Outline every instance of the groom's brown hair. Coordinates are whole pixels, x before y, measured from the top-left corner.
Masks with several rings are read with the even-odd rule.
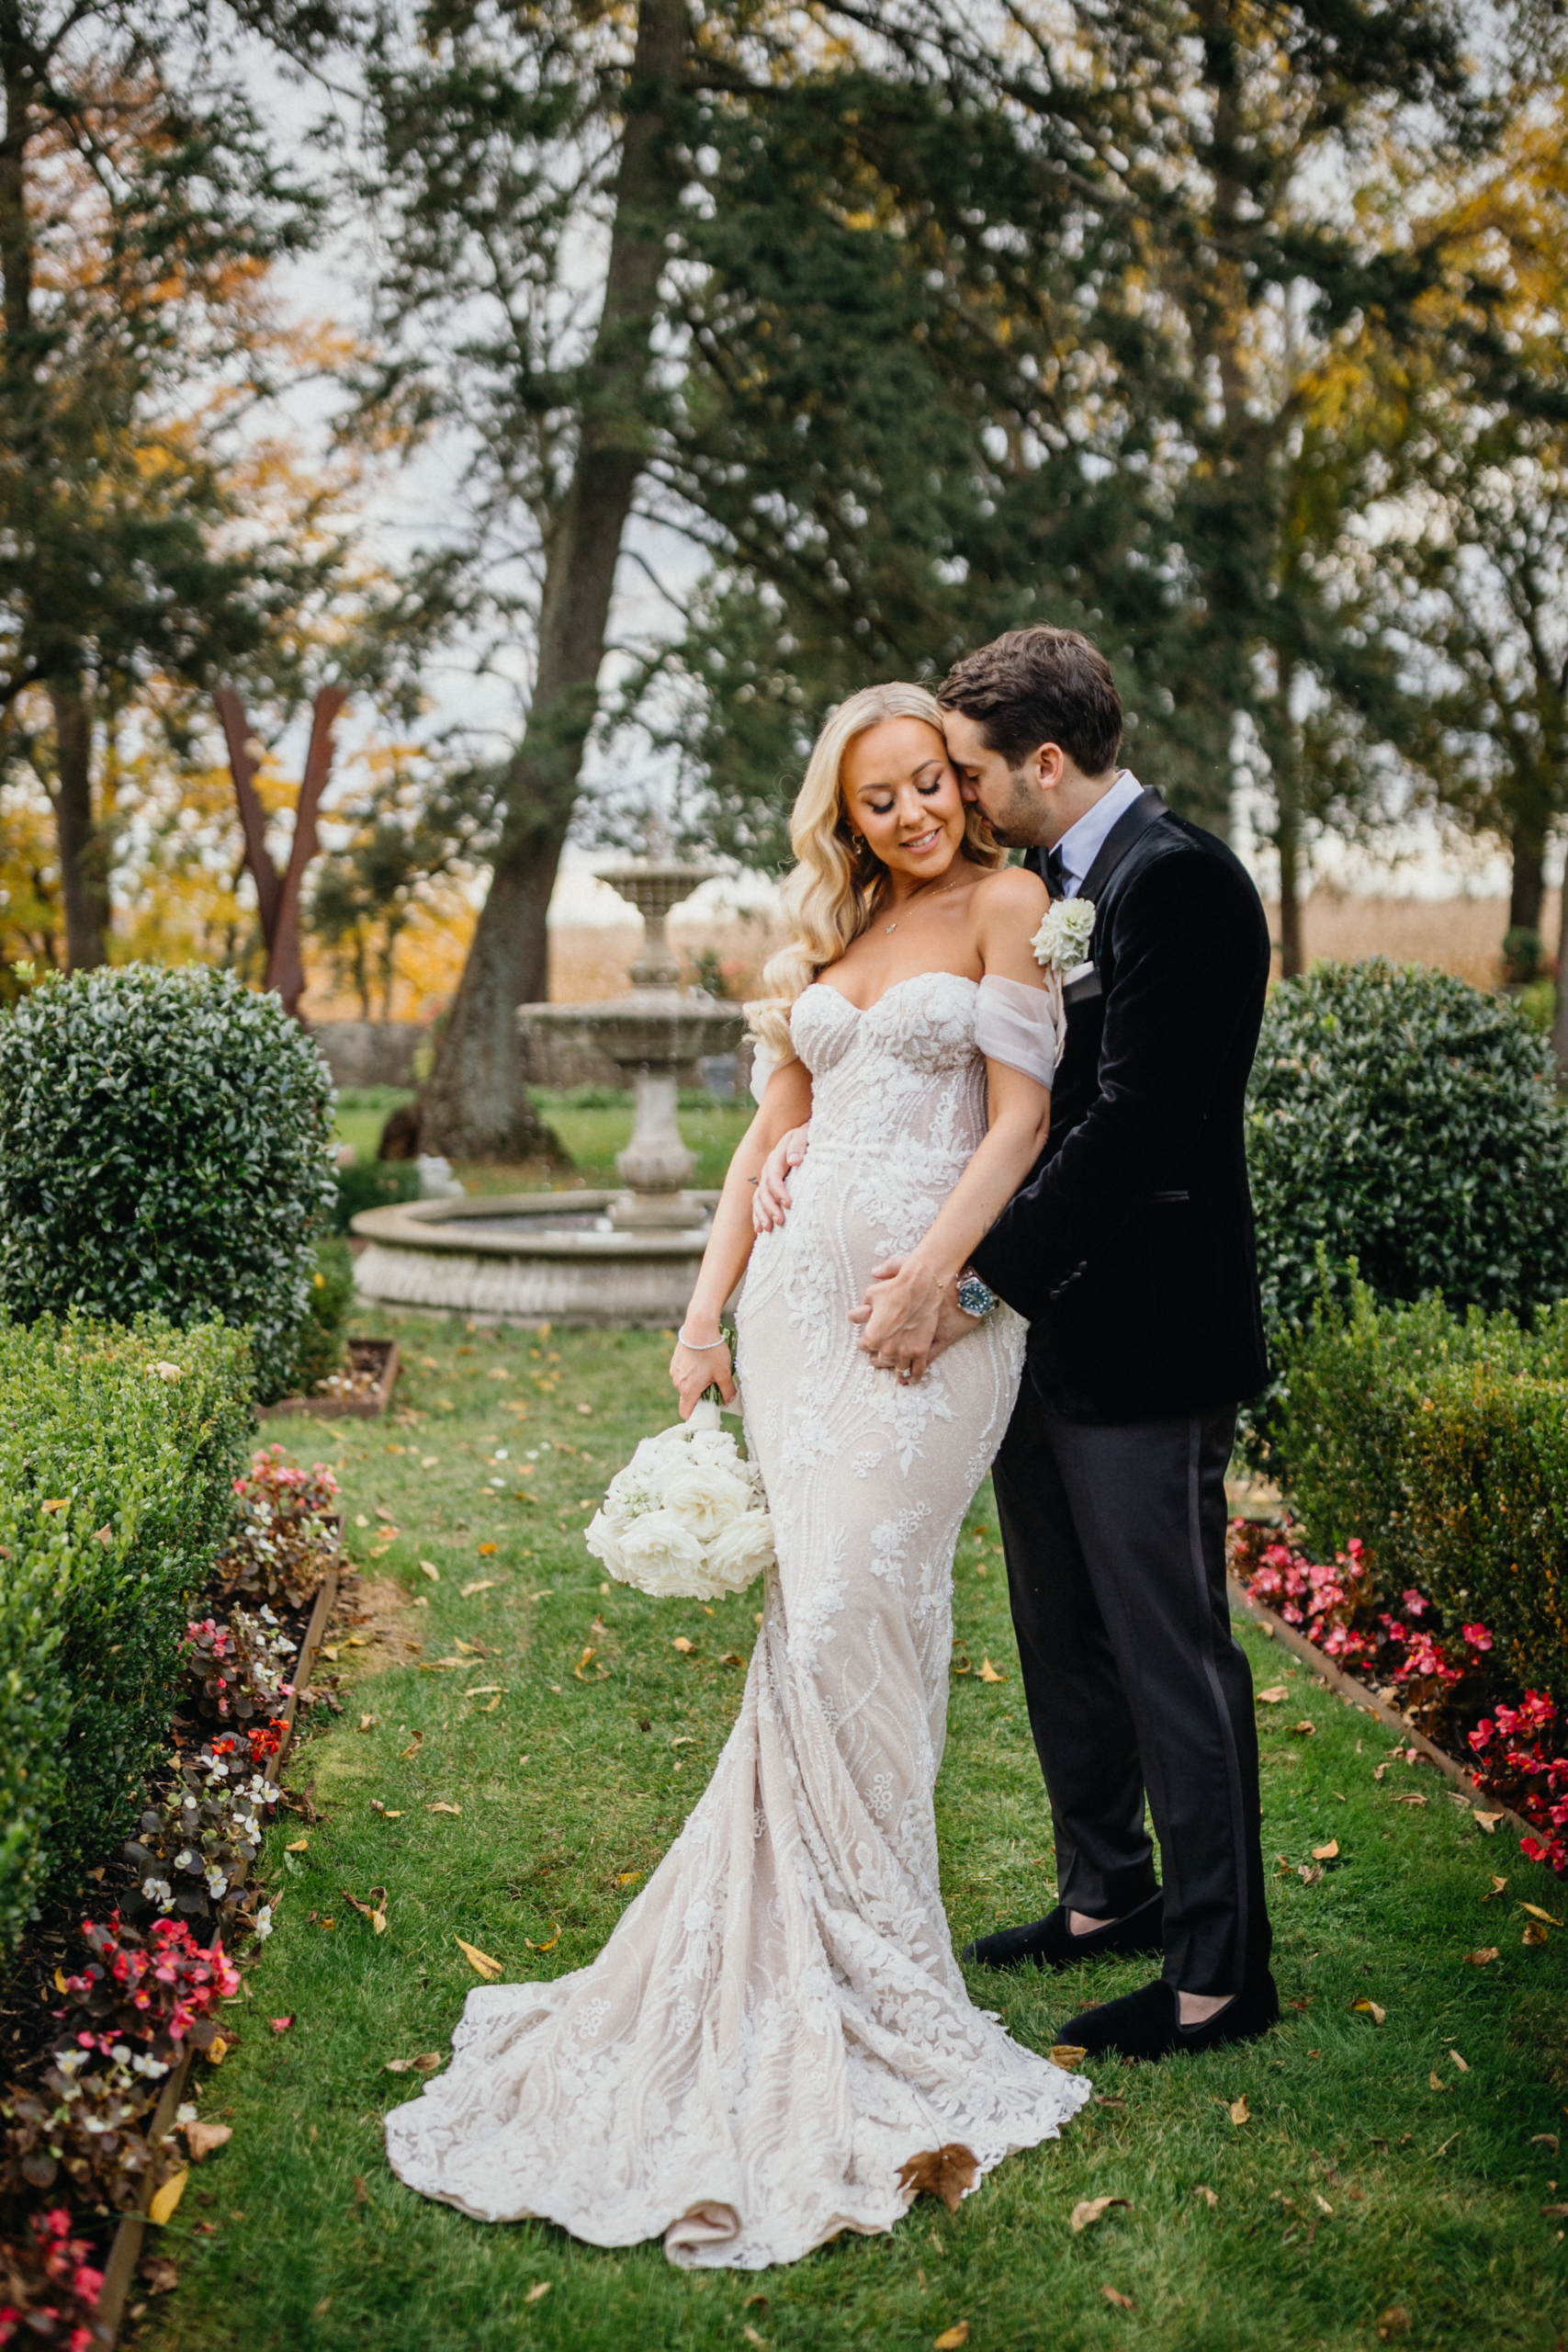
[[[1042,624],[1009,631],[955,662],[938,691],[939,701],[976,720],[987,744],[1016,769],[1043,743],[1056,742],[1086,775],[1098,776],[1114,763],[1123,732],[1122,706],[1110,665],[1095,645],[1080,633]]]

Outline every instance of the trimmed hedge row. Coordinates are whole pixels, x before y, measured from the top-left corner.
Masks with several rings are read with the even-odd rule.
[[[1330,1557],[1356,1536],[1367,1546],[1379,1592],[1387,1601],[1413,1585],[1433,1600],[1451,1623],[1479,1618],[1491,1629],[1502,1666],[1520,1687],[1546,1689],[1568,1700],[1568,1306],[1544,1307],[1528,1330],[1507,1314],[1455,1316],[1436,1297],[1407,1307],[1382,1306],[1358,1280],[1348,1307],[1327,1302],[1283,1343],[1283,1379],[1270,1415],[1270,1440],[1292,1503],[1319,1557]]]
[[[51,1891],[122,1837],[148,1769],[165,1744],[189,1602],[205,1581],[233,1515],[232,1484],[251,1432],[252,1367],[245,1334],[212,1323],[181,1330],[150,1318],[128,1331],[74,1320],[0,1326],[0,1957]]]

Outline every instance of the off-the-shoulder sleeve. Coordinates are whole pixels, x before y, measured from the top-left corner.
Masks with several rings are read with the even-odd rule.
[[[771,1077],[783,1064],[783,1057],[773,1052],[759,1039],[754,1042],[750,1082],[750,1091],[758,1105],[761,1103]]]
[[[1043,991],[999,976],[987,975],[980,982],[976,1007],[975,1042],[982,1055],[1015,1069],[1048,1090],[1053,1084],[1059,1057],[1060,988],[1048,982]]]

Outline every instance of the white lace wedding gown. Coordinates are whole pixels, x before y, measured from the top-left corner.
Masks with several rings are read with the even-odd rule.
[[[1024,1326],[1004,1307],[908,1388],[870,1367],[846,1318],[877,1261],[919,1240],[986,1131],[986,1069],[975,1044],[977,984],[935,973],[898,984],[864,1014],[822,983],[797,1000],[792,1037],[814,1077],[810,1153],[794,1179],[788,1222],[756,1245],[739,1310],[739,1361],[749,1447],[765,1476],[778,1553],[739,1714],[709,1784],[662,1863],[591,1966],[552,1982],[487,1985],[469,1993],[449,2070],[386,2120],[389,2161],[406,2183],[485,2221],[542,2216],[602,2246],[660,2237],[677,2264],[750,2269],[798,2258],[843,2230],[884,2232],[908,2208],[897,2172],[909,2156],[958,2141],[987,2168],[1055,2133],[1089,2096],[1089,2085],[1020,2045],[967,1998],[940,1897],[931,1794],[946,1727],[953,1556],[964,1513],[1005,1430],[1021,1375]]]

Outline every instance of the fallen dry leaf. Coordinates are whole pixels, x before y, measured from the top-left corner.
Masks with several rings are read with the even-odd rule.
[[[412,1743],[406,1749],[400,1752],[400,1760],[408,1760],[417,1756],[425,1737],[425,1734],[422,1731],[415,1734]]]
[[[1239,2127],[1247,2123],[1251,2120],[1247,2096],[1244,2093],[1229,2106],[1228,2112],[1233,2125]]]
[[[632,1870],[616,1874],[615,1883],[617,1886],[625,1886],[636,1882],[644,1873],[639,1870]]]
[[[950,2211],[957,2212],[964,2193],[973,2186],[978,2172],[977,2159],[966,2146],[954,2143],[931,2151],[920,2152],[904,2162],[898,2172],[899,2186],[910,2193],[911,2199],[926,2195],[941,2198]]]
[[[472,1686],[463,1691],[460,1695],[464,1700],[502,1692],[504,1686],[490,1685],[488,1686]]]
[[[1391,1800],[1395,1803],[1416,1808],[1425,1808],[1428,1801],[1426,1795],[1420,1792],[1398,1792]]]
[[[409,2058],[387,2062],[384,2070],[397,2074],[416,2070],[425,2075],[438,2071],[444,2062],[440,2053],[432,2052]]]
[[[226,2143],[232,2136],[232,2127],[225,2124],[205,2123],[199,2120],[194,2120],[185,2127],[187,2148],[193,2162],[202,2162],[210,2154]]]
[[[1281,1684],[1255,1692],[1255,1698],[1258,1702],[1271,1705],[1280,1703],[1288,1695],[1288,1689],[1286,1685]]]
[[[502,1964],[459,1937],[453,1939],[477,1973],[488,1980],[497,1977],[502,1973]]]
[[[536,1944],[526,1939],[525,1940],[527,1949],[540,1952],[547,1952],[553,1950],[560,1939],[560,1930],[558,1923],[552,1921],[553,1933],[551,1939],[545,1942]]]
[[[209,2063],[214,2065],[220,2065],[232,2043],[221,2035],[216,2035],[204,2053]]]
[[[1006,1680],[1007,1677],[994,1667],[988,1657],[985,1657],[977,1672],[977,1679],[985,1682],[995,1684]]]
[[[310,1842],[309,1836],[304,1836],[288,1845],[285,1850],[291,1853],[302,1853],[308,1850]]]
[[[1388,2342],[1408,2332],[1411,2324],[1409,2312],[1398,2305],[1390,2307],[1378,2317],[1377,2331],[1380,2342]]]
[[[470,1582],[460,1589],[460,1597],[466,1599],[495,1588],[497,1579],[490,1578],[483,1578]]]
[[[742,2333],[744,2339],[756,2346],[766,2346],[767,2340],[749,2323],[743,2323]]]
[[[387,1924],[386,1911],[387,1891],[386,1887],[375,1887],[370,1890],[367,1899],[362,1902],[345,1888],[340,1888],[340,1892],[355,1910],[371,1920],[374,1931],[378,1935],[386,1931]]]
[[[1309,1719],[1303,1719],[1292,1726],[1292,1734],[1299,1736],[1312,1736],[1315,1734],[1316,1724]]]
[[[1526,1922],[1521,1939],[1526,1946],[1543,1946],[1549,1941],[1549,1932],[1547,1928],[1536,1920],[1532,1919]]]
[[[1462,2057],[1456,2049],[1450,2047],[1448,2053],[1451,2061],[1461,2073],[1468,2073],[1470,2069],[1468,2064]]]
[[[1499,1955],[1498,1948],[1487,1947],[1479,1949],[1464,1956],[1471,1964],[1484,1965],[1494,1962]]]
[[[1298,1870],[1297,1874],[1302,1883],[1309,1887],[1321,1883],[1323,1872],[1321,1866],[1301,1865]]]
[[[1111,2285],[1104,2285],[1101,2290],[1104,2299],[1115,2308],[1128,2311],[1136,2310],[1135,2300],[1122,2293]]]
[[[438,1801],[426,1807],[431,1813],[446,1815],[460,1817],[461,1810],[460,1806],[443,1801]]]
[[[1480,1898],[1483,1904],[1498,1898],[1504,1893],[1508,1883],[1506,1877],[1493,1874],[1490,1891]]]
[[[188,2177],[188,2167],[182,2167],[163,2183],[154,2194],[148,2208],[148,2218],[156,2224],[163,2225],[170,2221],[182,2198]]]
[[[1434,2068],[1429,2071],[1429,2086],[1436,2091],[1446,2091],[1448,2086]]]
[[[748,1661],[739,1653],[732,1651],[721,1655],[717,1662],[722,1665],[739,1668],[744,1668]]]
[[[1073,2073],[1078,2064],[1088,2054],[1087,2046],[1060,2043],[1052,2046],[1048,2053],[1051,2062],[1063,2071]]]
[[[1472,1817],[1478,1826],[1487,1835],[1495,1835],[1497,1825],[1505,1816],[1501,1810],[1495,1812],[1484,1812],[1478,1809],[1473,1812]]]
[[[970,2332],[968,2322],[960,2321],[933,2339],[933,2352],[959,2352],[959,2348],[967,2343]]]
[[[426,1559],[421,1558],[418,1563],[421,1569],[432,1581],[439,1582],[441,1578],[440,1570],[435,1565]]]
[[[161,2294],[170,2292],[178,2283],[178,2272],[175,2265],[165,2257],[154,2255],[140,2265],[140,2275],[151,2293]]]
[[[352,2202],[353,2206],[357,2207],[367,2204],[369,2200],[369,2193],[363,2177],[355,2175],[354,2178]]]
[[[479,1544],[477,1548],[478,1554],[481,1556],[493,1555],[499,1548],[497,1544],[492,1541],[486,1541]]]
[[[1131,2199],[1108,2195],[1091,2199],[1082,2199],[1075,2204],[1070,2216],[1070,2227],[1076,2234],[1099,2222],[1109,2210],[1118,2207],[1131,2210]]]
[[[1191,2193],[1201,2198],[1210,2210],[1217,2209],[1219,2201],[1217,2194],[1209,2186],[1199,2184],[1194,2186]]]
[[[546,2280],[540,2280],[528,2290],[524,2299],[527,2304],[538,2301],[550,2291],[552,2282]]]
[[[1541,2217],[1555,2220],[1568,2220],[1568,2204],[1557,2203],[1545,2205],[1541,2209]]]
[[[1381,2026],[1385,2022],[1386,2010],[1369,1997],[1359,1996],[1350,2004],[1353,2012],[1370,2014],[1375,2025]]]
[[[682,1635],[673,1638],[671,1645],[677,1652],[683,1654],[690,1654],[695,1646],[691,1640]]]
[[[379,1724],[380,1719],[378,1715],[372,1713],[363,1713],[360,1718],[358,1725],[359,1732],[364,1733]]]
[[[585,1647],[577,1664],[571,1671],[576,1679],[585,1679],[585,1669],[592,1659],[597,1656],[597,1651],[592,1645]]]
[[[1533,2136],[1529,2144],[1533,2145],[1544,2145],[1553,2156],[1558,2155],[1560,2149],[1559,2136],[1555,2133],[1544,2132]]]
[[[1381,1781],[1387,1769],[1386,1763],[1381,1763],[1373,1768],[1373,1777],[1375,1781]]]
[[[1333,1838],[1327,1844],[1314,1848],[1312,1851],[1314,1860],[1321,1862],[1329,1860],[1337,1857],[1339,1850],[1337,1840]]]
[[[1535,1918],[1542,1921],[1551,1926],[1562,1928],[1563,1922],[1532,1904],[1520,1901],[1519,1907]]]

